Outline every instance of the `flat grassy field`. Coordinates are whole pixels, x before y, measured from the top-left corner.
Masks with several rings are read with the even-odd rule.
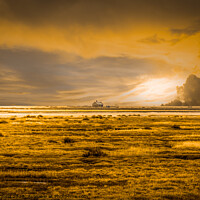
[[[39,116],[14,117],[10,118],[0,118],[0,199],[27,199],[31,200],[42,199],[119,199],[136,199],[140,200],[151,199],[197,200],[200,199],[200,116],[157,116],[121,115],[116,117],[99,115],[95,116],[66,117],[60,116]]]

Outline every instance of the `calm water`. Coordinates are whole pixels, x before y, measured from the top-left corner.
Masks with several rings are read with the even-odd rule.
[[[110,115],[114,116],[121,115],[139,115],[143,116],[154,115],[200,115],[200,110],[185,110],[187,109],[179,110],[168,110],[143,110],[133,109],[127,110],[123,109],[119,110],[120,109],[111,110],[107,110],[103,109],[99,110],[89,109],[69,109],[66,107],[44,107],[46,106],[38,107],[29,106],[31,107],[23,106],[18,107],[14,106],[12,107],[0,107],[0,117],[13,117],[11,116],[23,117],[29,115],[33,115],[38,116],[36,115],[51,116],[80,116],[85,115],[89,116],[96,115]]]

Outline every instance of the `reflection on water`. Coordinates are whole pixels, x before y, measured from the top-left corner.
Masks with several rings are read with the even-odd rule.
[[[0,117],[13,117],[11,116],[23,117],[28,115],[32,115],[55,116],[72,116],[76,117],[84,115],[90,116],[95,115],[110,115],[114,116],[121,115],[138,115],[142,116],[155,115],[200,115],[200,110],[198,109],[194,110],[180,109],[181,108],[173,110],[169,109],[170,110],[162,109],[142,109],[144,110],[138,109],[123,109],[109,110],[103,109],[99,110],[89,109],[70,109],[63,107],[26,107],[18,107],[14,106],[12,107],[0,107]]]

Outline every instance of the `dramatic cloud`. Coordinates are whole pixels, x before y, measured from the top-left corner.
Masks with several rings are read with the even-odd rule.
[[[179,87],[177,87],[177,99],[176,99],[170,103],[169,103],[165,105],[174,106],[179,106],[183,105],[190,106],[200,106],[200,78],[194,75],[190,75],[187,79],[184,85]]]
[[[190,75],[187,79],[185,84],[184,85],[181,89],[183,90],[183,95],[184,95],[183,97],[186,104],[191,105],[197,106],[198,105],[199,107],[200,103],[200,78],[198,78],[198,77],[194,75]]]
[[[145,102],[150,105],[165,100],[173,99],[174,91],[170,88],[192,73],[199,74],[199,49],[199,25],[200,17],[199,12],[200,0],[176,0],[172,1],[166,0],[52,0],[0,0],[0,104],[4,104],[67,105],[74,104],[79,105],[90,104],[95,98],[110,104],[118,103],[134,103],[138,105]],[[166,80],[171,80],[172,85],[164,90],[152,93],[147,97],[151,89],[147,87],[148,83],[156,83],[151,87],[155,88],[160,80],[164,86]],[[133,92],[125,98],[124,94],[128,93]],[[143,95],[139,95],[140,90]]]
[[[91,59],[85,59],[78,56],[68,56],[67,62],[61,55],[54,53],[46,53],[41,51],[30,49],[22,50],[5,49],[5,48],[0,50],[0,67],[1,87],[0,86],[1,95],[0,96],[10,98],[15,96],[14,100],[20,102],[22,96],[26,96],[26,104],[32,100],[35,104],[43,102],[51,104],[55,102],[59,104],[71,104],[77,102],[87,103],[97,98],[101,98],[105,101],[109,101],[109,99],[114,98],[113,102],[119,102],[117,96],[134,88],[148,77],[150,78],[161,77],[168,72],[169,74],[169,68],[167,69],[168,64],[164,62],[147,58],[143,59],[126,57],[127,56],[115,57],[99,57]],[[170,71],[173,75],[173,66]],[[7,100],[6,100],[1,102],[6,104]],[[162,72],[158,71],[160,70],[162,64]]]

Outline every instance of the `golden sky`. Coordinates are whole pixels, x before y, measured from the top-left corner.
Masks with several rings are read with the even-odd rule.
[[[0,105],[16,104],[21,105],[87,105],[98,99],[110,105],[159,105],[173,99],[176,95],[176,86],[184,83],[188,75],[193,74],[200,75],[200,11],[200,0],[16,0],[0,0]]]

